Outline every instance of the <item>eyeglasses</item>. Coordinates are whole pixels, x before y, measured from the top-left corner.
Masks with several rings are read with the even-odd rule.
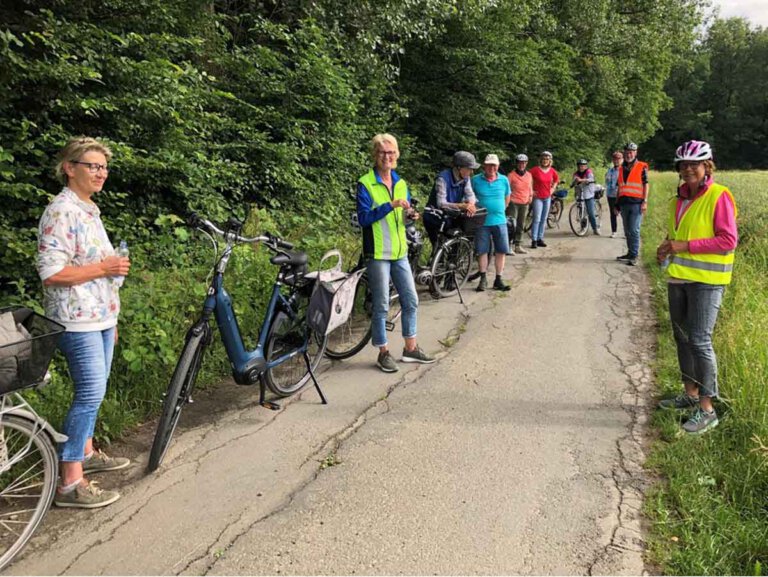
[[[380,156],[394,156],[397,154],[396,151],[379,151],[376,153]]]
[[[694,169],[694,170],[698,168],[702,163],[701,161],[681,161],[679,164],[679,170]]]
[[[102,164],[86,162],[78,161],[69,161],[73,164],[79,164],[85,166],[90,174],[97,174],[101,170],[108,173],[110,169],[106,164]]]

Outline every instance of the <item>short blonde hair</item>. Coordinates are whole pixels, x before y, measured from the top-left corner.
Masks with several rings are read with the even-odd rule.
[[[68,177],[64,169],[64,165],[69,162],[78,161],[86,153],[90,151],[96,151],[102,153],[109,162],[112,157],[112,151],[107,145],[96,139],[88,137],[72,137],[58,154],[58,161],[55,167],[55,174],[57,179],[63,184],[67,184]]]
[[[371,157],[375,165],[376,164],[377,154],[382,145],[386,143],[392,145],[395,149],[396,154],[394,159],[393,166],[395,169],[397,166],[397,161],[400,155],[398,143],[396,137],[388,133],[381,133],[374,136],[371,141]]]
[[[708,176],[712,176],[716,169],[714,161],[712,159],[708,159],[703,161],[704,166],[705,170],[705,174]]]

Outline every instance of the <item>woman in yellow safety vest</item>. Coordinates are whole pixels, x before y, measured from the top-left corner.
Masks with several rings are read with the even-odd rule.
[[[707,142],[693,140],[684,143],[676,150],[675,163],[682,183],[679,187],[677,196],[670,200],[667,237],[657,248],[657,261],[666,267],[668,275],[668,297],[670,314],[685,393],[674,398],[661,401],[660,409],[694,409],[693,415],[683,426],[685,433],[701,434],[717,426],[718,420],[712,401],[718,394],[716,356],[712,344],[712,335],[726,285],[730,283],[738,237],[736,220],[737,210],[732,193],[725,187],[714,182],[713,175],[715,169],[711,147]]]
[[[425,353],[417,346],[416,339],[418,299],[412,274],[409,264],[405,230],[405,218],[408,211],[414,219],[419,216],[410,206],[410,193],[406,183],[395,171],[399,154],[398,141],[390,134],[380,134],[373,137],[371,151],[374,167],[358,179],[357,194],[357,215],[363,234],[363,252],[366,258],[368,284],[372,294],[372,344],[380,349],[376,365],[384,372],[396,372],[399,368],[389,351],[385,329],[390,299],[389,286],[390,278],[398,291],[402,312],[402,333],[405,343],[401,362],[432,363],[435,359]]]

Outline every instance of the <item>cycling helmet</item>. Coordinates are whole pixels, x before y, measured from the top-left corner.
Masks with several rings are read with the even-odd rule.
[[[624,150],[633,151],[637,151],[638,147],[636,143],[632,142],[627,142],[624,147]]]
[[[580,165],[588,165],[588,160],[583,158],[577,161],[577,166]]]
[[[711,147],[707,142],[694,140],[690,140],[682,144],[676,149],[674,162],[676,166],[683,161],[701,161],[711,159],[713,158]]]
[[[545,158],[543,157],[547,157],[551,159],[553,156],[551,152],[544,150],[546,151],[541,152],[540,157]]]
[[[518,162],[528,162],[529,160],[528,156],[524,154],[518,154],[515,159],[517,163]]]
[[[481,166],[476,162],[474,155],[469,152],[465,151],[457,151],[453,156],[453,166],[457,168],[463,168],[476,169]]]

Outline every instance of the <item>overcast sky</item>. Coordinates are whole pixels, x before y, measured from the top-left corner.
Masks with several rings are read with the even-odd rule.
[[[753,23],[764,27],[768,27],[768,0],[714,0],[713,4],[720,7],[720,13],[721,17],[727,17],[738,16],[745,17]]]

